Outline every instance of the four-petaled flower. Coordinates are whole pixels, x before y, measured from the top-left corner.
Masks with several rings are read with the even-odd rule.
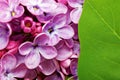
[[[21,55],[26,55],[25,59],[25,63],[26,65],[29,69],[33,69],[37,67],[38,67],[39,63],[40,65],[41,59],[42,57],[46,59],[52,59],[56,57],[57,55],[57,51],[55,47],[47,45],[48,41],[49,41],[49,37],[45,34],[44,33],[40,33],[40,34],[36,36],[32,44],[32,42],[26,42],[20,45],[19,50],[19,51]]]
[[[73,37],[74,33],[74,32],[73,28],[69,25],[67,24],[67,20],[66,15],[62,14],[58,14],[60,15],[56,15],[52,21],[48,23],[44,26],[43,27],[43,32],[45,32],[50,38],[49,43],[47,44],[52,45],[56,45],[62,38],[65,39],[69,39]]]
[[[2,0],[4,1],[0,1],[0,22],[8,22],[12,20],[13,18],[17,18],[23,15],[24,11],[24,10],[23,6],[19,5],[20,4],[19,0]]]

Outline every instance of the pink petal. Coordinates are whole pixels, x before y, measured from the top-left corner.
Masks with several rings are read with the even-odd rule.
[[[57,51],[55,47],[49,46],[41,46],[37,49],[39,49],[41,55],[46,59],[52,59],[56,57],[57,55]]]
[[[69,72],[67,72],[66,68],[65,68],[61,66],[61,70],[65,75],[69,75]]]
[[[30,42],[24,42],[24,43],[20,45],[19,50],[20,54],[23,55],[28,55],[33,49],[32,43]]]
[[[32,69],[36,68],[36,66],[37,68],[41,60],[39,52],[36,50],[32,51],[25,57],[25,63],[27,67],[27,68]]]
[[[68,68],[70,66],[71,62],[71,60],[69,59],[63,61],[61,61],[60,64],[62,66],[65,68]]]
[[[62,61],[68,59],[73,53],[71,48],[69,48],[65,45],[64,44],[61,48],[57,49],[58,53],[58,54],[56,58],[56,59]]]
[[[8,71],[9,71],[15,68],[17,63],[16,57],[14,55],[10,54],[5,54],[1,59],[3,68]]]
[[[56,34],[60,36],[59,37],[63,38],[64,39],[69,39],[73,37],[74,35],[74,31],[72,27],[67,25],[63,27],[58,29],[57,31],[56,29]]]
[[[70,16],[71,20],[75,23],[77,24],[79,21],[82,11],[82,7],[78,7],[80,8],[76,8],[71,11]]]
[[[43,62],[40,64],[40,66],[41,72],[46,75],[51,75],[54,71],[55,73],[56,67],[53,60],[47,60]],[[48,65],[49,63],[49,67]]]
[[[40,33],[40,34],[36,36],[34,40],[34,44],[42,45],[46,45],[48,43],[49,39],[49,37],[44,33]]]
[[[23,64],[20,65],[11,72],[11,73],[14,77],[23,78],[25,75],[27,71],[27,69],[25,65]]]

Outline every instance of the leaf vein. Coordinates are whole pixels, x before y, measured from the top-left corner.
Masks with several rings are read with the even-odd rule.
[[[113,33],[120,41],[120,37],[117,33],[106,21],[102,16],[101,14],[100,16],[100,14],[97,10],[91,3],[89,0],[88,1],[89,6],[95,11],[96,15],[97,14],[101,20],[102,22],[103,20],[103,23],[107,25],[107,26]]]

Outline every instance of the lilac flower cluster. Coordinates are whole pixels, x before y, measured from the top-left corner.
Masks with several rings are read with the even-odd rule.
[[[82,10],[83,0],[0,0],[0,80],[78,80],[77,75],[77,65],[80,49],[80,44],[78,38],[78,21],[80,17]]]

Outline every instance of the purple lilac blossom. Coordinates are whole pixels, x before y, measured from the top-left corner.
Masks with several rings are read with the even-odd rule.
[[[19,50],[20,54],[22,55],[26,55],[25,58],[25,62],[26,66],[30,69],[34,69],[35,68],[40,64],[42,56],[43,57],[46,59],[51,59],[56,57],[57,55],[57,51],[55,47],[46,45],[49,40],[49,38],[46,34],[42,33],[37,36],[35,38],[32,44],[32,42],[26,42],[20,45]]]
[[[72,38],[74,34],[74,32],[73,28],[69,25],[65,23],[67,22],[66,15],[62,14],[58,14],[60,15],[56,15],[52,21],[47,23],[44,27],[43,25],[43,32],[45,32],[50,38],[49,43],[47,44],[51,45],[55,45],[63,38],[64,39],[68,39]]]
[[[17,60],[14,55],[10,54],[8,54],[4,55],[1,59],[1,63],[0,61],[1,65],[0,63],[1,68],[0,73],[0,80],[16,80],[15,77],[22,78],[25,76],[27,69],[24,64],[18,65],[17,64]]]
[[[19,3],[20,5],[19,0],[2,0],[4,1],[0,1],[0,22],[8,22],[12,20],[13,18],[17,18],[23,15],[24,11],[24,10],[23,6],[19,5]]]

